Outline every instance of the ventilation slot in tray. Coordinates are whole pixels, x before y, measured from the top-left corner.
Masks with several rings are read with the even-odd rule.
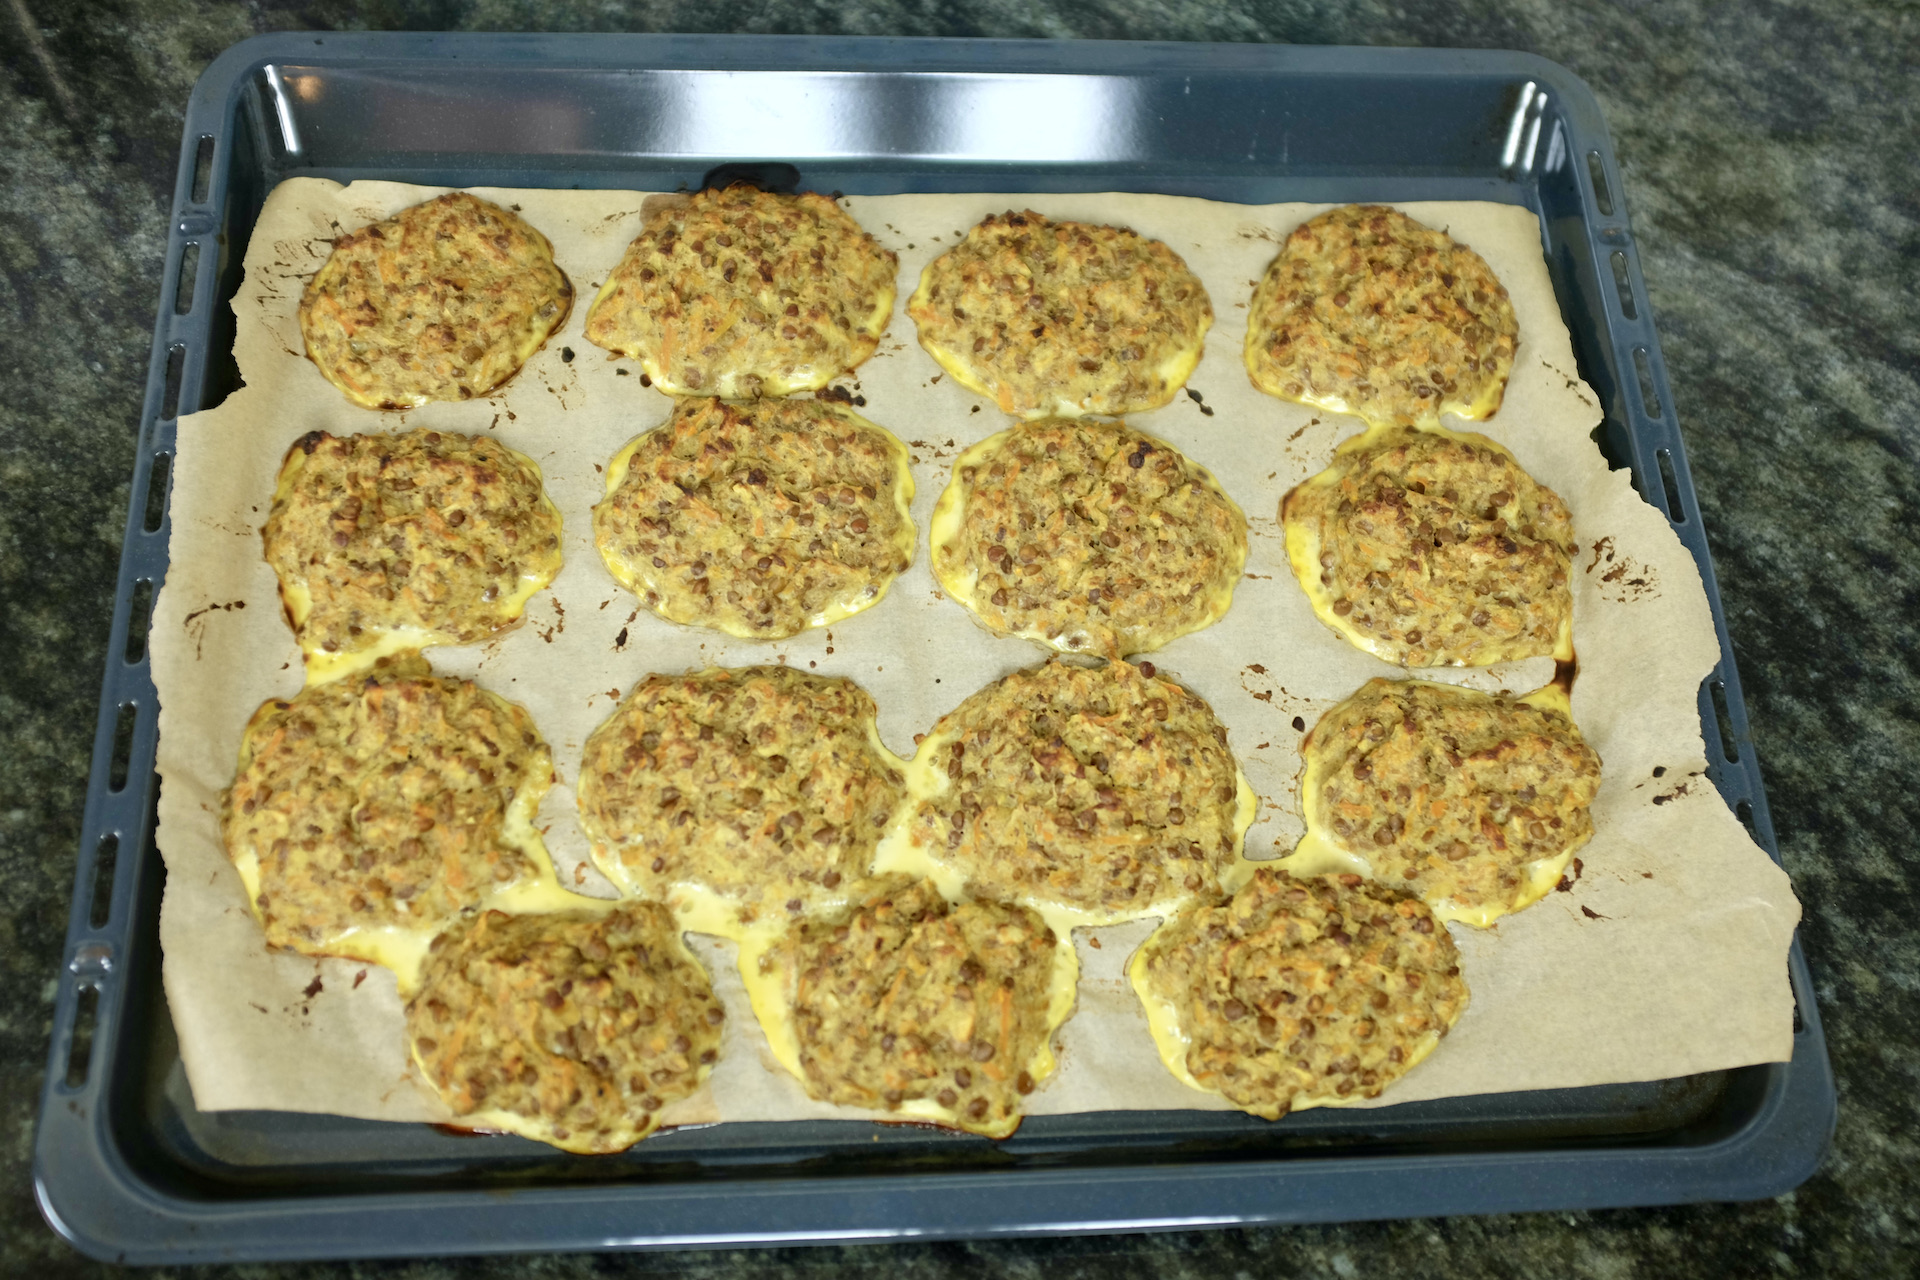
[[[152,580],[142,579],[137,582],[129,608],[124,656],[127,665],[137,665],[145,656],[154,593]]]
[[[171,420],[177,416],[186,349],[184,345],[175,345],[169,351],[159,417],[163,420]]]
[[[108,782],[110,792],[118,793],[124,790],[128,777],[135,723],[137,719],[138,707],[133,703],[125,703],[119,706],[114,735]]]
[[[1611,253],[1611,265],[1622,315],[1629,320],[1637,319],[1637,306],[1628,273],[1626,257],[1622,251],[1616,250]]]
[[[79,1089],[87,1083],[99,995],[97,986],[87,985],[80,990],[71,1034],[68,1044],[65,1083],[69,1089]]]
[[[1686,516],[1672,464],[1670,450],[1660,449],[1655,453],[1663,485],[1664,495],[1671,521],[1675,523],[1686,523]]]
[[[1723,757],[1729,763],[1738,763],[1740,759],[1739,749],[1735,739],[1723,680],[1715,679],[1709,685],[1710,696],[1715,712]]]
[[[93,929],[102,929],[109,923],[119,840],[117,834],[109,833],[101,837],[96,849],[92,870],[93,878],[89,922]]]
[[[202,135],[197,142],[191,200],[194,204],[204,204],[209,199],[215,149],[215,138],[211,135]]]
[[[143,530],[148,533],[158,532],[163,521],[168,507],[168,484],[170,473],[171,454],[163,452],[155,455],[150,466],[143,520]]]
[[[183,250],[178,271],[174,311],[178,315],[186,315],[192,310],[195,298],[198,266],[201,248],[198,242],[186,244]]]

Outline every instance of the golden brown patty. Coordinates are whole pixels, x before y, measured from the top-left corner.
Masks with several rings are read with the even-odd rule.
[[[965,387],[995,400],[1003,411],[1021,416],[1048,414],[1124,414],[1168,404],[1198,362],[1213,313],[1204,286],[1168,246],[1125,228],[1049,220],[1035,212],[1010,212],[977,223],[960,244],[928,265],[908,306],[922,346]]]
[[[506,887],[551,874],[529,821],[554,778],[549,753],[525,710],[464,680],[433,677],[416,654],[260,707],[245,730],[236,780],[222,798],[222,827],[227,850],[246,880],[270,944],[309,954],[382,960],[377,931],[431,927]]]
[[[1329,468],[1290,492],[1281,507],[1289,558],[1320,617],[1364,650],[1406,666],[1479,665],[1543,655],[1571,658],[1571,563],[1576,545],[1569,510],[1553,491],[1535,482],[1506,450],[1482,436],[1384,427],[1344,442]]]
[[[1371,422],[1412,423],[1437,420],[1443,411],[1467,418],[1489,418],[1500,406],[1516,349],[1517,323],[1506,291],[1479,254],[1384,205],[1353,205],[1330,210],[1295,229],[1253,293],[1244,355],[1254,386],[1274,396],[1361,416]]]
[[[540,470],[530,459],[490,439],[430,431],[336,437],[315,430],[296,441],[283,462],[273,506],[263,531],[266,558],[277,574],[289,622],[309,660],[382,648],[398,639],[407,646],[478,641],[518,622],[527,598],[551,582],[561,565],[559,512],[543,493]]]
[[[736,669],[713,668],[687,676],[649,675],[588,739],[583,755],[579,801],[582,820],[602,871],[628,891],[658,898],[673,884],[696,884],[744,904],[796,910],[864,874],[881,832],[904,794],[903,778],[874,735],[875,706],[870,696],[851,681],[767,666]]]
[[[1552,685],[1526,701],[1428,682],[1375,679],[1321,717],[1303,746],[1307,767],[1302,794],[1308,828],[1365,860],[1382,883],[1414,891],[1446,917],[1483,925],[1504,911],[1518,910],[1551,889],[1565,860],[1594,833],[1589,806],[1599,786],[1601,762],[1566,714],[1564,693]]]
[[[1020,1123],[1023,1099],[1052,1066],[1050,1040],[1060,942],[1034,910],[986,900],[950,905],[928,881],[892,875],[865,884],[860,902],[831,915],[801,919],[767,957],[784,978],[804,1082],[810,1095],[837,1104],[896,1111],[996,1137],[1009,1135]]]
[[[916,804],[909,835],[937,860],[960,870],[972,891],[986,897],[1062,907],[1104,923],[1151,913],[1188,894],[1215,890],[1234,868],[1253,809],[1222,726],[1203,700],[1171,681],[1117,660],[1089,669],[1055,659],[987,686],[940,720],[922,742],[914,766]]]
[[[684,202],[668,202],[651,215],[589,310],[584,333],[591,343],[637,359],[653,383],[671,394],[754,398],[817,389],[864,361],[875,349],[893,309],[897,261],[832,200],[816,193],[785,195],[738,187],[697,192]]]
[[[664,618],[755,639],[783,639],[811,626],[828,625],[876,603],[912,559],[915,530],[908,511],[914,489],[905,448],[890,433],[829,400],[786,400],[734,403],[705,398],[681,400],[665,425],[632,441],[609,468],[607,498],[594,508],[595,540],[611,572]]]
[[[461,921],[435,940],[423,970],[423,984],[405,1006],[412,1055],[426,1080],[459,1119],[480,1128],[502,1128],[578,1153],[622,1151],[657,1128],[659,1109],[696,1091],[718,1057],[724,1013],[703,968],[686,950],[671,915],[657,903],[635,902],[607,908],[518,916],[492,911]]]
[[[1350,875],[1299,879],[1264,867],[1229,901],[1195,906],[1174,917],[1143,944],[1130,969],[1164,1055],[1190,1085],[1218,1092],[1251,1114],[1277,1120],[1291,1110],[1374,1098],[1426,1056],[1457,1020],[1469,1002],[1453,941],[1421,901]]]
[[[574,297],[570,282],[555,264],[548,239],[511,212],[462,192],[451,192],[337,239],[330,257],[306,287],[298,311],[307,353],[326,377],[358,404],[376,409],[403,409],[438,401],[483,397],[510,378],[566,319]]]
[[[1164,443],[1115,423],[1053,419],[1014,427],[964,451],[935,510],[930,537],[935,573],[945,589],[993,630],[1040,641],[1056,649],[1118,656],[1155,649],[1176,637],[1208,626],[1226,613],[1247,555],[1246,518],[1209,473]]]

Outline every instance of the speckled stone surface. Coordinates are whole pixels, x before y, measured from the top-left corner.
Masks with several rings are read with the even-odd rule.
[[[1677,1274],[1898,1276],[1920,1271],[1920,943],[1915,842],[1920,826],[1920,181],[1920,13],[1910,1],[1716,4],[1692,0],[1446,0],[1411,6],[1244,0],[847,0],[843,3],[665,0],[628,5],[567,0],[91,0],[0,0],[0,706],[0,1272],[54,1279],[105,1273],[56,1239],[35,1212],[30,1182],[31,1141],[70,887],[183,105],[198,73],[225,46],[256,31],[309,28],[605,29],[1194,39],[1515,48],[1562,61],[1594,86],[1609,120],[1726,603],[1785,860],[1807,910],[1803,929],[1842,1095],[1838,1138],[1825,1166],[1795,1194],[1758,1204],[1073,1240],[499,1261],[242,1268],[243,1276],[775,1276],[1275,1276],[1651,1277]]]

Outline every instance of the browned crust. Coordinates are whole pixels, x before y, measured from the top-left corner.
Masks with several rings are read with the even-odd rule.
[[[559,513],[545,497],[539,472],[529,461],[491,439],[431,431],[337,437],[315,430],[293,444],[282,466],[280,488],[262,532],[265,556],[279,580],[290,626],[303,650],[344,654],[374,646],[383,634],[404,628],[432,632],[452,643],[475,643],[518,623],[525,579],[551,581],[561,565]],[[312,610],[299,625],[286,595],[290,584],[306,590]]]
[[[1049,419],[1007,431],[990,453],[969,456],[953,477],[961,512],[957,536],[933,548],[935,570],[950,588],[971,579],[960,598],[994,631],[1037,637],[1055,648],[1119,657],[1154,649],[1223,615],[1247,556],[1246,518],[1209,473],[1170,446],[1118,423]]]
[[[676,622],[710,626],[752,639],[780,639],[871,605],[910,563],[915,531],[902,509],[913,486],[904,449],[888,432],[833,402],[809,399],[731,403],[706,397],[679,400],[668,423],[639,440],[617,485],[593,511],[595,542],[610,566],[655,611]]]
[[[1192,370],[1213,315],[1204,285],[1168,246],[1126,228],[1049,219],[1029,210],[985,217],[958,245],[930,264],[908,308],[922,344],[942,365],[1011,414],[1064,413],[1124,414],[1168,404]]]
[[[1450,664],[1476,665],[1554,654],[1573,613],[1570,574],[1575,545],[1571,513],[1558,495],[1529,476],[1507,452],[1485,443],[1407,428],[1392,428],[1358,448],[1342,448],[1328,472],[1289,493],[1282,506],[1283,524],[1309,527],[1319,542],[1318,581],[1333,613],[1347,625],[1368,633],[1378,656],[1416,667]]]

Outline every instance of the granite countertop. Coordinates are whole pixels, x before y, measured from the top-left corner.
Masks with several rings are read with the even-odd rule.
[[[1561,61],[1592,84],[1609,120],[1743,679],[1785,862],[1806,910],[1802,929],[1840,1090],[1840,1128],[1826,1164],[1795,1194],[1751,1204],[1091,1239],[480,1262],[244,1268],[245,1276],[603,1275],[954,1274],[1411,1276],[1898,1275],[1920,1270],[1920,940],[1914,845],[1920,808],[1920,166],[1920,13],[1909,0],[1716,4],[1695,0],[1443,0],[1413,7],[1278,0],[982,0],[967,6],[930,0],[662,0],[634,6],[582,0],[229,0],[0,0],[0,655],[0,1124],[0,1252],[5,1272],[54,1279],[105,1272],[61,1243],[38,1217],[30,1185],[31,1145],[74,863],[184,104],[197,75],[224,47],[255,32],[312,28],[598,29],[1135,38],[1514,48]]]

